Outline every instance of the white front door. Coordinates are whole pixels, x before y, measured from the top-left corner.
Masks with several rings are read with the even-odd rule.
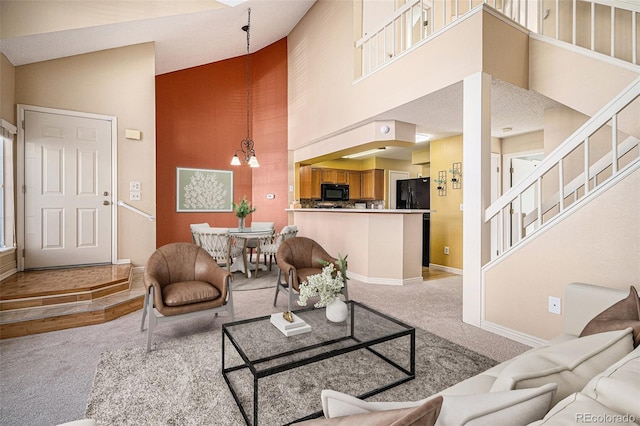
[[[112,124],[109,120],[27,110],[24,116],[24,188],[24,268],[28,269],[104,263],[111,263],[112,242],[112,160],[111,156]]]

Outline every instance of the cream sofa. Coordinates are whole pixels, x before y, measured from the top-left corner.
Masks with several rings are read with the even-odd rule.
[[[623,299],[635,299],[636,315],[640,315],[640,305],[636,296],[627,291],[580,283],[570,283],[565,288],[564,333],[544,344],[459,383],[423,400],[403,402],[368,402],[333,390],[323,390],[321,396],[325,418],[308,421],[303,424],[326,425],[413,425],[463,425],[561,425],[585,423],[616,424],[640,424],[640,395],[640,346],[634,350],[632,327],[578,337],[589,322],[603,311]]]

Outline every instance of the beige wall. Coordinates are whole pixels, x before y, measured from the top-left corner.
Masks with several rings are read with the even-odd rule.
[[[564,297],[564,285],[570,282],[586,282],[613,288],[628,289],[629,285],[639,286],[640,268],[640,220],[640,170],[634,173],[556,225],[542,232],[529,243],[486,272],[486,321],[542,339],[551,339],[562,332],[562,315],[548,314],[548,296]]]
[[[431,183],[431,209],[437,211],[431,215],[430,224],[430,263],[462,270],[463,264],[463,240],[462,227],[463,213],[460,209],[460,205],[463,201],[463,192],[465,187],[464,164],[462,166],[462,188],[453,190],[451,183],[449,171],[453,163],[462,161],[463,139],[461,135],[448,138],[437,140],[431,142],[431,180],[438,178],[438,172],[443,170],[447,172],[446,196],[439,196],[435,183]],[[451,248],[448,256],[444,254],[444,246]]]
[[[362,80],[354,82],[352,77],[353,55],[353,7],[351,3],[319,0],[288,36],[289,64],[289,148],[296,150],[313,143],[321,145],[314,155],[346,148],[343,141],[333,138],[328,142],[324,140],[363,122],[378,114],[458,82],[466,76],[482,71],[483,62],[497,78],[517,84],[526,84],[528,70],[519,58],[526,56],[526,41],[521,31],[490,16],[486,12],[476,13],[415,50]],[[511,58],[507,60],[493,48],[484,52],[483,39],[486,35],[489,40],[504,39],[510,40]],[[331,22],[332,37],[326,37],[326,22]],[[451,46],[456,46],[457,54],[451,55]],[[448,66],[425,66],[425,64],[444,64]],[[350,140],[354,145],[359,141]]]
[[[155,50],[152,43],[143,44],[16,67],[16,103],[37,106],[116,116],[118,120],[118,158],[117,185],[118,197],[128,202],[129,181],[141,181],[142,201],[130,203],[136,207],[151,214],[155,214]],[[156,246],[155,223],[124,209],[118,208],[118,259],[130,259],[134,265],[143,265]],[[128,140],[124,137],[126,128],[142,131],[142,141]]]
[[[546,152],[544,144],[544,131],[538,131],[501,139],[501,153],[504,155],[530,151],[537,151]]]
[[[4,55],[0,53],[0,118],[1,118],[17,126],[15,115],[16,115],[15,98],[15,68],[7,59]]]
[[[548,43],[531,38],[530,43],[530,75],[529,88],[591,117],[617,95],[634,80],[639,76],[638,71],[628,67],[614,65],[614,61],[603,61]],[[640,109],[636,106],[636,113],[630,115],[631,124],[624,121],[619,124],[622,129],[626,128],[629,133],[633,132],[632,128],[637,128],[638,120],[631,119],[638,116]]]

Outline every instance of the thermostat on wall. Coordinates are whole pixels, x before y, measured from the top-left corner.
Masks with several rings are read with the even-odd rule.
[[[141,132],[138,130],[130,129],[126,129],[125,132],[125,137],[126,139],[139,140],[141,139]]]
[[[266,198],[269,199],[273,199],[275,198],[275,194],[270,193],[266,195]]]

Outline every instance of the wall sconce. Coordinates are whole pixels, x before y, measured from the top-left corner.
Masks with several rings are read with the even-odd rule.
[[[439,196],[446,196],[446,181],[447,183],[446,171],[439,171],[438,174],[438,178],[433,180],[437,184],[436,188]]]
[[[450,168],[452,187],[454,189],[460,189],[461,187],[461,162],[456,162],[458,163],[453,163],[451,170]]]

